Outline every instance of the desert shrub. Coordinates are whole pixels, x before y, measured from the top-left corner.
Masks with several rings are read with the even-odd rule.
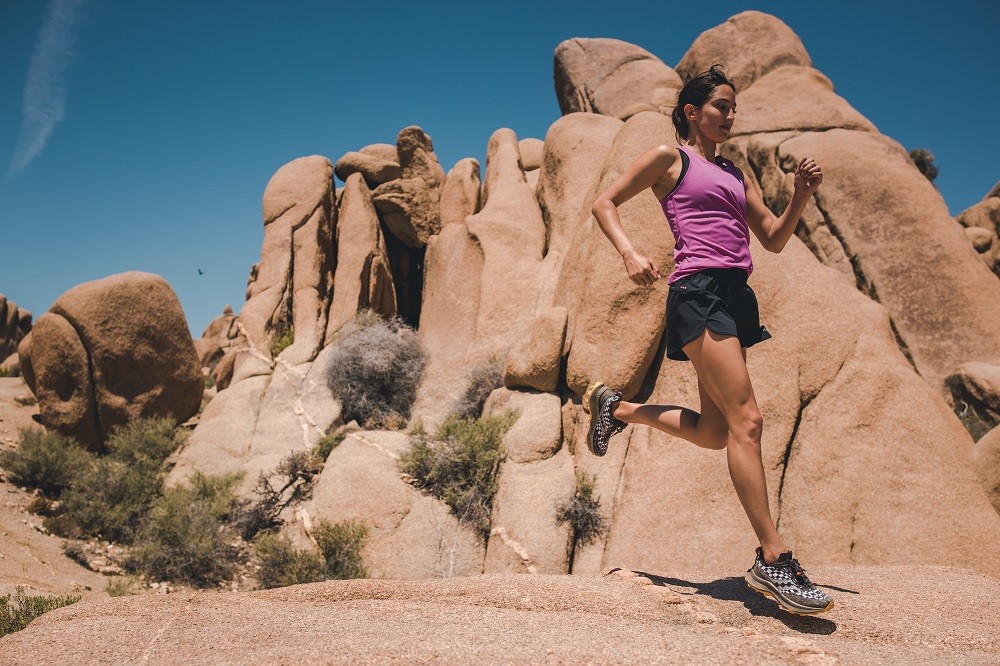
[[[118,597],[127,596],[135,594],[135,587],[138,583],[138,579],[133,576],[116,576],[108,579],[105,592],[112,597]]]
[[[6,595],[0,596],[0,637],[24,629],[32,620],[49,611],[75,603],[80,600],[81,596],[26,596],[23,587],[18,586],[14,595]]]
[[[909,150],[909,156],[917,168],[929,181],[933,182],[936,178],[939,172],[938,168],[934,162],[935,158],[932,152],[926,149],[920,148]]]
[[[18,366],[6,366],[0,365],[0,378],[16,377],[20,375]]]
[[[575,491],[571,497],[556,507],[556,521],[560,524],[569,524],[573,534],[573,542],[581,547],[594,542],[605,534],[608,528],[606,518],[601,514],[600,500],[594,497],[595,477],[577,469]]]
[[[328,434],[318,441],[313,450],[313,454],[318,461],[325,462],[334,449],[342,443],[343,441],[351,432],[350,430],[341,430],[340,432]]]
[[[63,553],[69,558],[73,560],[85,568],[89,569],[90,567],[86,552],[80,542],[76,541],[69,541],[63,544]]]
[[[18,450],[0,453],[0,466],[7,470],[13,483],[32,488],[37,488],[48,497],[57,498],[76,479],[83,475],[91,464],[93,458],[76,441],[54,432],[46,432],[36,428],[21,430]]]
[[[176,427],[172,420],[157,418],[140,418],[116,429],[107,441],[108,457],[131,466],[160,470],[168,457],[183,444],[187,436],[187,431]]]
[[[109,540],[127,543],[131,542],[142,519],[156,498],[163,493],[164,474],[163,463],[170,454],[183,443],[186,433],[164,419],[137,419],[114,432],[107,442],[108,454],[99,458],[88,467],[85,473],[78,477],[62,495],[61,512],[44,522],[49,529],[64,536],[99,535]]]
[[[136,539],[130,566],[156,579],[183,582],[200,587],[210,586],[231,578],[235,569],[235,557],[231,543],[236,536],[227,522],[237,503],[236,486],[241,478],[236,474],[216,477],[195,473],[188,486],[178,486],[167,489],[152,507]]]
[[[288,324],[281,324],[273,330],[273,336],[270,345],[270,351],[272,358],[276,358],[282,351],[293,344],[294,340],[294,330],[292,326]]]
[[[254,499],[241,501],[236,508],[233,521],[245,540],[251,541],[259,532],[276,529],[282,522],[280,516],[283,510],[308,498],[316,477],[321,467],[320,461],[305,451],[298,451],[289,455],[269,474],[260,473],[253,492]]]
[[[351,327],[341,335],[331,358],[327,380],[331,390],[342,403],[342,416],[345,421],[356,420],[367,428],[380,428],[389,424],[398,425],[407,420],[423,375],[425,355],[415,332],[398,319],[384,320],[369,314],[359,317]]]
[[[326,579],[324,558],[314,551],[296,549],[287,537],[267,533],[259,535],[254,541],[254,551],[260,564],[256,576],[261,587],[267,589],[305,583],[318,582]]]
[[[421,430],[411,435],[411,449],[400,458],[400,469],[413,479],[415,484],[448,504],[457,518],[472,525],[484,542],[488,539],[493,498],[496,492],[496,477],[503,454],[502,437],[516,419],[516,414],[508,413],[503,415],[478,419],[465,419],[455,416],[447,418],[432,440]]]
[[[38,404],[37,399],[33,396],[19,396],[14,399],[16,404],[23,407],[27,407],[34,406]]]
[[[503,362],[494,358],[486,362],[473,365],[467,376],[468,385],[463,395],[456,404],[454,412],[459,418],[479,418],[482,414],[484,405],[488,397],[494,390],[503,386]]]
[[[315,527],[312,534],[325,561],[325,577],[331,579],[342,579],[365,578],[368,574],[361,553],[368,534],[368,528],[364,524],[354,521],[342,521],[334,524],[320,519]]]

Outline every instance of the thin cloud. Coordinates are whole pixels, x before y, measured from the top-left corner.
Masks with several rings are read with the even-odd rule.
[[[84,0],[53,0],[40,30],[29,65],[27,79],[23,94],[21,126],[16,146],[9,168],[9,174],[15,174],[21,171],[42,152],[56,125],[64,119],[66,114],[66,81],[69,68],[75,56],[74,47],[79,26],[82,21]]]

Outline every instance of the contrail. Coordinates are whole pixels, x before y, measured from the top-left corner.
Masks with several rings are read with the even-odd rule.
[[[66,79],[68,70],[73,60],[77,29],[83,17],[84,0],[53,0],[40,30],[29,65],[26,83],[23,94],[21,126],[15,150],[9,166],[8,175],[20,172],[36,157],[42,152],[49,137],[57,124],[65,118],[66,106]]]

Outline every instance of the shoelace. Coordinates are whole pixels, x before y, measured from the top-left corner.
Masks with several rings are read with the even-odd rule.
[[[612,413],[615,404],[621,400],[620,394],[616,393],[614,398],[609,399],[605,404],[604,411],[608,418],[610,423],[610,426],[608,435],[609,437],[622,431],[627,427],[627,424],[614,417]]]
[[[799,585],[807,589],[814,589],[815,585],[810,580],[801,566],[796,559],[792,558],[788,565],[789,569],[791,570],[796,581]]]

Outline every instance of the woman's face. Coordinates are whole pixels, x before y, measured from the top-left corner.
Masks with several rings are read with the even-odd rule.
[[[727,140],[731,131],[735,120],[736,106],[736,98],[735,91],[728,85],[723,84],[716,87],[707,101],[699,108],[689,104],[685,111],[690,124],[696,127],[700,135],[713,142],[719,144]]]

